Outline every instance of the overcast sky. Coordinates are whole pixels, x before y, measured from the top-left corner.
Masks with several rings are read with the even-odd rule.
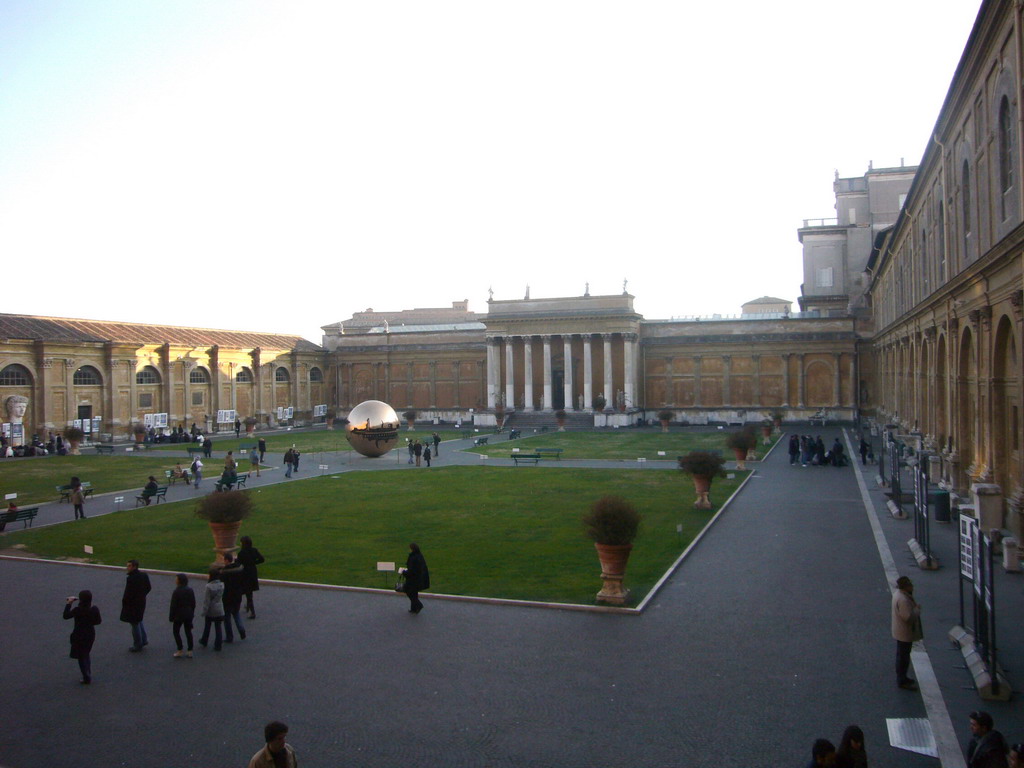
[[[489,287],[499,299],[566,296],[621,293],[626,278],[637,310],[649,318],[739,312],[740,304],[766,294],[796,301],[802,277],[797,229],[805,218],[834,217],[833,176],[920,161],[980,3],[976,0],[797,0],[728,2],[402,2],[178,0],[174,2],[7,0],[0,4],[0,250],[3,260],[3,312],[297,333],[319,343],[320,327],[362,311],[444,306],[468,298],[471,310],[486,312]]]

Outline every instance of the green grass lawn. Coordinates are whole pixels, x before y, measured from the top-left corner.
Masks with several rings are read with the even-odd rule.
[[[531,470],[491,467],[449,467],[409,473],[354,472],[254,490],[258,509],[241,527],[268,559],[259,572],[269,578],[380,588],[394,584],[375,570],[376,561],[404,562],[410,540],[420,543],[431,570],[432,592],[590,604],[601,585],[595,550],[581,529],[580,518],[592,501],[605,494],[625,495],[641,512],[644,520],[629,563],[626,583],[633,591],[631,603],[639,602],[714,512],[693,510],[694,493],[689,477],[679,472],[587,469]],[[117,513],[37,530],[17,531],[4,535],[5,545],[23,544],[31,553],[50,558],[82,557],[84,544],[95,548],[89,561],[120,565],[133,556],[148,568],[204,572],[213,558],[213,539],[205,523],[193,516],[193,502],[180,502]],[[710,497],[717,510],[746,475],[738,472],[733,480],[716,480]]]
[[[108,456],[104,455],[58,456],[0,461],[0,489],[4,494],[17,493],[16,503],[22,507],[58,500],[55,486],[69,484],[71,476],[77,476],[84,482],[91,482],[96,494],[144,487],[149,475],[154,475],[162,485],[164,469],[172,469],[179,460],[187,468],[188,460],[151,453]]]
[[[730,460],[734,453],[724,445],[728,430],[651,432],[651,431],[625,431],[524,433],[522,438],[509,441],[506,434],[492,435],[488,445],[470,449],[494,457],[510,457],[514,447],[527,454],[538,448],[563,448],[562,459],[581,459],[634,460],[638,458],[673,461],[679,456],[694,450],[720,450]],[[762,456],[770,447],[758,445],[757,452]],[[773,443],[778,439],[777,435],[772,438]]]

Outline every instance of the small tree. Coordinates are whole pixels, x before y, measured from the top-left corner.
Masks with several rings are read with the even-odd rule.
[[[403,413],[403,417],[406,420],[409,431],[414,430],[414,424],[418,413],[414,410],[408,410]]]
[[[606,398],[601,395],[598,395],[593,398],[592,404],[595,411],[603,411],[607,403]]]
[[[726,438],[726,443],[727,447],[737,452],[742,451],[745,453],[753,449],[757,444],[757,438],[753,431],[747,428],[741,430],[729,433]]]
[[[678,462],[680,469],[695,477],[701,477],[709,479],[725,476],[724,465],[727,460],[719,454],[706,451],[692,451],[686,455],[678,457]]]
[[[195,516],[212,523],[229,523],[240,522],[251,515],[255,507],[254,503],[249,493],[245,491],[225,491],[227,492],[213,493],[209,494],[200,499],[195,508]]]
[[[587,535],[597,544],[618,546],[631,544],[636,537],[641,521],[641,515],[628,501],[621,497],[613,495],[606,495],[594,502],[582,520]]]

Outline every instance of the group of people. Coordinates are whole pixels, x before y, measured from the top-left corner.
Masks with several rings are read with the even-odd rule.
[[[803,467],[812,466],[825,466],[829,465],[837,467],[847,466],[848,462],[843,445],[837,436],[830,449],[826,449],[825,444],[821,436],[802,435],[792,434],[789,439],[788,450],[791,466],[795,466],[799,462]]]
[[[809,768],[815,768],[819,766],[831,766],[837,768],[867,768],[868,763],[863,731],[858,725],[850,725],[843,732],[838,750],[829,739],[820,738],[815,741],[812,747],[812,758]]]
[[[299,465],[299,461],[301,453],[294,444],[285,452],[283,460],[285,465],[285,477],[290,478],[294,472],[298,472]]]
[[[421,460],[425,462],[427,467],[431,467],[431,461],[439,456],[439,447],[442,440],[436,431],[431,436],[422,442],[418,439],[412,440],[407,440],[407,448],[409,456],[409,464],[415,464],[415,466],[421,466]]]
[[[205,621],[199,645],[207,647],[212,629],[214,636],[214,651],[220,651],[224,642],[233,643],[236,628],[240,640],[247,637],[241,614],[243,598],[248,619],[256,619],[253,593],[259,590],[257,566],[266,561],[249,536],[243,536],[237,558],[228,553],[224,555],[224,564],[209,571],[200,612]],[[99,608],[93,604],[92,590],[81,590],[77,596],[67,597],[62,618],[75,621],[70,638],[70,656],[78,661],[82,684],[90,684],[92,679],[90,655],[96,636],[96,628],[102,621]],[[120,620],[130,625],[132,636],[131,652],[141,652],[149,643],[144,621],[148,596],[152,589],[148,574],[142,571],[137,560],[133,559],[126,563],[126,579],[122,600]],[[176,647],[174,658],[192,658],[194,649],[193,623],[197,606],[196,597],[186,574],[178,573],[170,600],[169,618]]]
[[[0,435],[0,457],[9,458],[55,455],[66,455],[67,449],[63,437],[59,434],[55,436],[50,432],[45,443],[38,434],[34,434],[30,442],[20,445],[14,446],[6,435]]]

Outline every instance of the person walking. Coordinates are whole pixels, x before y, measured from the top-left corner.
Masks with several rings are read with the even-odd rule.
[[[237,471],[237,463],[233,455],[233,451],[228,451],[225,457],[225,461],[224,465],[226,470],[231,471]]]
[[[439,456],[439,446],[441,442],[441,439],[438,433],[436,431],[432,433],[433,448],[434,447],[433,453],[435,457]]]
[[[75,519],[85,519],[84,508],[84,504],[85,496],[81,481],[77,476],[71,477],[71,488],[69,498],[74,507]]]
[[[234,424],[234,429],[236,433],[236,439],[240,438],[241,420],[236,417]]]
[[[413,449],[415,460],[415,466],[421,466],[421,460],[423,449],[421,442],[418,439],[414,442]]]
[[[1008,764],[1007,758],[1008,746],[1004,737],[999,731],[994,729],[994,722],[992,717],[987,711],[976,711],[969,714],[970,727],[972,734],[967,751],[967,762],[968,768],[1007,768]]]
[[[428,468],[431,466],[431,446],[428,442],[424,447],[423,455],[425,463]]]
[[[800,441],[798,435],[792,434],[789,439],[788,446],[788,451],[790,459],[790,465],[792,466],[796,464],[800,453]]]
[[[264,437],[260,437],[258,441],[259,460],[261,464],[263,463],[265,454],[267,449],[266,439]]]
[[[291,447],[285,452],[283,460],[286,468],[285,471],[285,477],[289,479],[292,475],[293,467],[292,463],[293,459],[293,451]]]
[[[241,546],[237,556],[237,562],[241,564],[244,570],[243,591],[246,601],[247,618],[252,619],[256,618],[252,593],[259,590],[258,571],[257,566],[265,562],[264,556],[253,545],[252,538],[247,535],[240,538]]]
[[[272,721],[265,726],[264,731],[265,746],[254,755],[248,764],[248,768],[296,768],[297,764],[296,754],[293,748],[285,741],[289,730],[287,725],[278,721]]]
[[[293,444],[292,455],[293,472],[298,472],[299,468],[299,461],[301,453]]]
[[[222,600],[225,616],[225,642],[233,644],[234,638],[233,625],[237,628],[240,639],[244,640],[246,636],[244,625],[239,614],[241,607],[244,590],[244,567],[235,561],[231,553],[224,553],[225,566],[220,571],[224,589]]]
[[[896,583],[897,589],[893,592],[892,605],[891,633],[896,643],[896,670],[897,686],[907,690],[917,690],[917,684],[908,674],[912,645],[914,641],[923,639],[920,615],[920,607],[913,598],[913,583],[908,576],[900,576]]]
[[[252,448],[249,455],[250,465],[250,472],[255,471],[258,478],[260,475],[260,456],[256,448]]]
[[[421,552],[420,547],[415,543],[409,543],[410,553],[407,558],[406,566],[403,572],[405,576],[405,591],[410,601],[409,613],[418,614],[422,609],[423,605],[418,596],[419,592],[430,588],[429,571],[425,559]]]
[[[139,562],[135,559],[130,559],[126,565],[126,581],[122,601],[122,608],[119,620],[130,624],[134,644],[128,649],[133,652],[139,652],[149,643],[143,621],[146,605],[146,597],[151,590],[151,585],[148,575],[139,569]]]
[[[212,458],[212,452],[213,442],[212,438],[206,438],[202,445],[203,450],[203,454],[205,458]]]
[[[194,460],[191,466],[191,472],[194,484],[194,488],[198,489],[202,478],[202,469],[204,465],[198,456]]]
[[[407,438],[408,464],[413,465],[414,461],[415,449],[414,442]]]
[[[192,659],[194,646],[193,633],[193,623],[196,604],[194,592],[192,588],[188,586],[188,578],[186,574],[178,573],[175,580],[176,587],[171,596],[169,614],[169,620],[172,624],[172,631],[177,649],[172,656],[179,658],[186,656]],[[187,642],[187,651],[183,649],[183,645],[180,632],[183,628]]]
[[[77,660],[82,677],[80,682],[87,685],[91,683],[91,650],[95,640],[95,627],[101,623],[102,619],[98,608],[92,604],[93,597],[90,590],[81,590],[77,598],[72,596],[68,597],[63,611],[63,619],[74,619],[74,627],[70,637],[70,657]],[[77,599],[78,605],[74,605]]]
[[[866,466],[867,462],[867,457],[870,450],[870,445],[863,436],[860,439],[859,447],[859,451],[862,461],[862,466]]]
[[[215,636],[214,651],[222,651],[223,633],[222,627],[224,618],[223,596],[224,586],[221,580],[219,570],[211,569],[208,575],[208,580],[204,594],[202,614],[205,618],[204,631],[198,643],[205,648],[208,644],[211,626],[215,628]]]

